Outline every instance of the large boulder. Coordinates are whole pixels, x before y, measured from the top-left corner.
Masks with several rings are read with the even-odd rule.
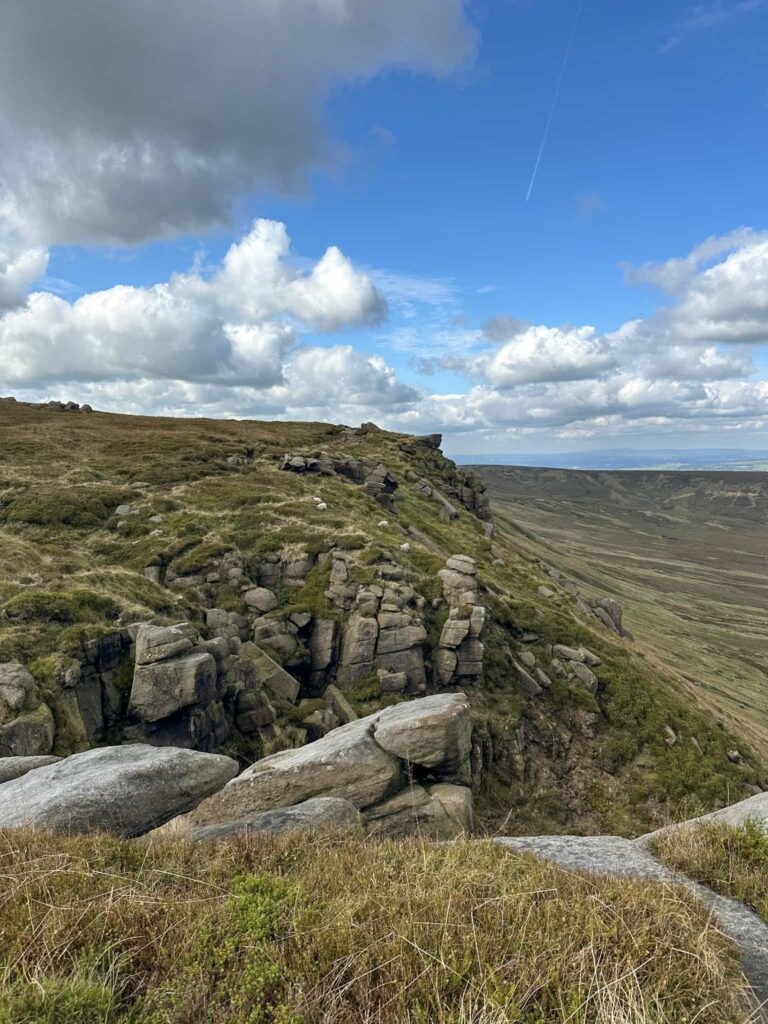
[[[53,748],[55,728],[52,712],[47,705],[41,704],[37,709],[20,715],[0,728],[0,757],[49,755]]]
[[[318,797],[293,806],[254,813],[242,819],[211,825],[194,827],[188,832],[192,841],[220,840],[235,834],[281,833],[300,830],[361,829],[361,814],[349,800],[332,797]]]
[[[0,829],[32,826],[67,832],[107,831],[126,838],[141,835],[178,815],[192,810],[199,802],[217,791],[237,774],[237,763],[228,757],[183,749],[136,744],[92,749],[31,772],[3,785],[0,803]]]
[[[214,700],[221,695],[217,688],[217,669],[214,657],[208,652],[196,652],[178,658],[137,666],[135,670],[129,705],[129,714],[145,722],[154,722],[172,715],[183,708]]]
[[[467,763],[471,747],[471,730],[468,699],[463,693],[436,695],[390,707],[378,714],[374,729],[374,737],[377,744],[389,753],[413,764],[447,773],[459,771]]]
[[[38,756],[13,756],[0,758],[0,785],[21,777],[33,770],[59,761],[61,758],[51,755],[42,755]]]
[[[762,792],[724,808],[705,815],[668,826],[640,837],[637,843],[646,844],[651,839],[657,836],[682,829],[687,829],[708,823],[718,823],[733,826],[739,826],[749,819],[759,825],[764,831],[768,832],[768,792]]]
[[[283,751],[256,762],[217,794],[200,805],[192,816],[193,823],[201,825],[243,818],[253,812],[290,806],[318,796],[332,796],[346,799],[361,808],[380,801],[400,788],[402,781],[402,767],[400,761],[386,752],[374,739],[373,727],[376,716],[369,716],[336,729],[317,741],[301,748]]]

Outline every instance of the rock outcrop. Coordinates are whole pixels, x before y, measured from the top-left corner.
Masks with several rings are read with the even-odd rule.
[[[256,813],[293,806],[318,797],[345,799],[364,812],[364,821],[375,824],[371,831],[397,834],[416,829],[446,838],[470,827],[472,798],[468,787],[471,744],[469,706],[464,694],[442,694],[394,706],[336,729],[323,738],[304,747],[275,754],[252,765],[219,792],[201,804],[189,818],[194,827],[241,821]]]
[[[3,784],[0,802],[0,829],[32,826],[68,832],[106,831],[125,837],[140,835],[193,808],[202,800],[218,790],[237,774],[238,764],[229,757],[175,748],[159,748],[138,744],[113,747],[97,748],[36,769]]]

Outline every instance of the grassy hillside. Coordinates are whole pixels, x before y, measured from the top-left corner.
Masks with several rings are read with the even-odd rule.
[[[607,472],[479,466],[488,484],[498,520],[516,531],[519,549],[548,561],[582,585],[585,592],[611,592],[626,606],[626,623],[649,660],[659,660],[677,671],[680,689],[711,708],[765,755],[768,743],[768,474],[739,472]]]
[[[184,420],[73,413],[0,402],[0,661],[21,660],[38,680],[41,706],[50,706],[55,720],[54,751],[65,754],[88,744],[81,720],[73,713],[65,667],[94,639],[140,619],[173,622],[187,616],[204,632],[205,610],[214,607],[245,613],[242,591],[220,570],[224,559],[235,553],[249,573],[270,553],[318,555],[340,547],[349,553],[350,579],[365,585],[375,580],[382,557],[397,569],[422,599],[430,646],[436,644],[445,616],[437,574],[450,554],[465,554],[476,560],[488,618],[483,636],[483,675],[469,690],[475,723],[474,780],[482,825],[511,833],[557,831],[638,833],[663,820],[739,799],[764,776],[736,721],[733,734],[716,723],[705,702],[697,702],[663,663],[663,651],[642,649],[610,633],[561,588],[545,598],[539,589],[552,582],[536,561],[538,545],[499,518],[495,540],[487,539],[483,522],[456,502],[458,517],[444,522],[437,502],[414,486],[424,476],[444,490],[462,483],[455,466],[431,447],[402,435],[317,424]],[[279,469],[284,453],[362,460],[370,468],[382,463],[399,480],[397,513],[388,515],[363,488],[340,476],[299,475]],[[564,677],[533,698],[511,665],[524,649],[546,667],[556,644],[584,645],[601,660],[597,694]],[[279,588],[276,617],[291,613],[344,618],[326,596],[330,566],[318,561],[299,589]],[[360,714],[382,703],[370,680],[361,680],[347,694]],[[569,554],[569,535],[551,534],[552,561]],[[131,666],[124,664],[114,672],[118,694],[130,686]],[[238,737],[232,752],[247,762],[260,754]],[[616,593],[619,581],[607,573],[599,581],[603,593]],[[631,590],[624,596],[632,626],[636,618]],[[293,709],[279,707],[289,737]],[[738,764],[727,757],[735,746],[742,754]],[[121,504],[131,505],[131,515],[115,515]]]

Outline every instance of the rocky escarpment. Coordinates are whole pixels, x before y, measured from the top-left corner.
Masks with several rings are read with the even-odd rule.
[[[644,828],[665,803],[695,792],[713,804],[761,783],[752,754],[716,725],[669,695],[627,639],[620,606],[598,594],[577,592],[553,569],[519,557],[512,533],[494,529],[483,482],[441,455],[439,435],[415,438],[381,432],[369,424],[357,429],[310,425],[147,423],[123,418],[114,437],[109,416],[63,417],[50,410],[15,410],[10,402],[0,416],[28,415],[32,433],[9,487],[0,490],[0,538],[8,566],[25,565],[0,580],[0,756],[62,756],[97,745],[140,744],[232,755],[243,768],[272,755],[308,750],[336,731],[414,699],[460,691],[469,698],[472,732],[466,779],[483,823],[493,825],[511,815],[520,826],[566,820],[572,828]],[[378,820],[439,817],[440,798],[429,788],[459,784],[399,766],[409,785],[367,803],[350,801],[363,818],[385,801],[396,801]],[[88,480],[68,487],[26,477],[50,419],[58,460],[69,456],[59,437],[76,418],[81,448],[72,478]]]
[[[446,694],[404,703],[335,729],[318,742],[263,758],[238,775],[237,763],[228,757],[169,746],[161,747],[138,743],[99,748],[65,758],[0,758],[0,829],[33,826],[68,832],[105,831],[128,837],[142,835],[187,812],[193,812],[170,826],[175,830],[185,829],[195,841],[222,838],[237,832],[282,831],[299,828],[362,827],[370,835],[400,836],[417,833],[437,838],[450,838],[473,829],[473,799],[468,783],[471,730],[468,702],[463,694]],[[140,638],[142,652],[159,649],[158,636],[147,631]],[[184,648],[178,657],[195,658]],[[165,645],[174,644],[166,631]]]

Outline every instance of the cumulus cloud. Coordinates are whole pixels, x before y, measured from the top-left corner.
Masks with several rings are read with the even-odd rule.
[[[290,241],[283,224],[259,219],[245,237],[229,249],[221,265],[205,278],[198,272],[174,275],[170,280],[147,288],[119,286],[85,295],[71,302],[49,292],[35,292],[0,318],[0,354],[5,384],[30,388],[60,381],[84,382],[163,379],[274,391],[268,402],[287,403],[289,391],[301,394],[300,382],[306,374],[313,389],[332,378],[336,389],[346,386],[350,394],[378,395],[382,402],[402,400],[388,367],[380,361],[356,355],[349,346],[308,349],[298,347],[300,326],[325,331],[380,322],[386,312],[386,302],[367,275],[356,270],[340,251],[332,246],[314,266],[302,273],[290,258]],[[12,280],[25,276],[14,271]]]
[[[24,297],[23,288],[44,269],[44,258],[8,246],[4,264],[6,311],[0,318],[0,378],[22,398],[75,397],[98,408],[158,414],[317,419],[343,423],[371,419],[394,429],[496,437],[529,436],[586,437],[650,429],[656,432],[755,430],[768,428],[768,382],[754,379],[752,355],[767,337],[761,325],[768,324],[768,236],[746,231],[707,241],[686,257],[642,270],[672,297],[658,312],[602,334],[591,326],[530,325],[501,314],[477,329],[456,318],[461,296],[454,284],[359,270],[333,246],[313,265],[293,258],[285,226],[258,220],[247,234],[231,246],[219,265],[182,273],[149,288],[119,286],[70,300],[43,290]],[[453,393],[436,394],[407,385],[382,355],[364,353],[344,339],[321,340],[318,334],[377,326],[387,312],[385,293],[402,320],[393,332],[372,336],[400,354],[405,349],[432,385],[443,371],[467,381]]]
[[[485,376],[493,385],[506,386],[535,382],[574,380],[591,377],[615,365],[616,357],[603,338],[597,335],[595,328],[590,326],[569,329],[532,326],[519,333],[495,352],[485,367]]]
[[[235,199],[255,186],[292,192],[305,187],[308,171],[336,160],[340,147],[329,139],[323,117],[324,101],[337,85],[364,81],[390,68],[404,68],[442,77],[469,62],[474,54],[477,35],[466,19],[463,0],[387,0],[386,4],[360,0],[197,0],[193,3],[132,0],[106,5],[100,0],[3,0],[0,17],[0,215],[32,239],[44,243],[90,241],[132,242],[199,229],[226,218]]]

